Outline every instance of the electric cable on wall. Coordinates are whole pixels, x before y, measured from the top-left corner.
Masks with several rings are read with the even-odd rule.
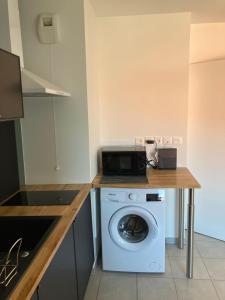
[[[52,108],[53,126],[53,132],[54,136],[53,137],[54,146],[55,154],[54,152],[55,160],[55,169],[56,171],[60,170],[60,168],[58,156],[57,136],[57,131],[56,114],[55,99],[56,98],[52,96],[51,98]],[[53,75],[53,52],[52,45],[49,45],[50,53],[50,74],[52,82],[54,80]]]

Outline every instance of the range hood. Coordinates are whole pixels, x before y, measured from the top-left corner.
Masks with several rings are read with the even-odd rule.
[[[65,91],[61,88],[51,83],[46,80],[27,70],[23,68],[21,70],[22,81],[23,95],[25,97],[45,97],[58,96],[62,96],[67,97],[71,94]]]
[[[23,48],[22,43],[21,30],[19,10],[18,4],[18,0],[4,0],[8,4],[6,5],[8,12],[8,34],[10,38],[10,49],[5,49],[19,56],[20,58],[21,70],[21,74],[23,93],[23,97],[43,97],[60,96],[67,97],[71,94],[67,92],[62,88],[57,86],[58,85],[53,84],[33,73],[24,68]]]

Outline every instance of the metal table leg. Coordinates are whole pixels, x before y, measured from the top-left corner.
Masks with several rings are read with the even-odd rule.
[[[193,278],[193,255],[194,237],[194,189],[189,189],[189,194],[188,213],[188,228],[187,247],[187,265],[186,274],[187,278]]]
[[[178,194],[179,192],[179,220],[178,237],[178,247],[181,249],[185,248],[184,247],[184,189],[179,189]]]

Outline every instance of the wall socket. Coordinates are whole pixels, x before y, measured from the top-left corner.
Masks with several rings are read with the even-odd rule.
[[[183,138],[179,136],[174,136],[172,137],[173,145],[182,145],[183,143]]]
[[[173,141],[172,137],[170,136],[164,136],[163,139],[163,144],[166,145],[172,145]]]
[[[144,137],[135,137],[135,145],[143,146],[145,144],[145,140]]]
[[[167,146],[172,145],[182,145],[183,143],[183,138],[180,136],[147,136],[143,137],[139,136],[140,137],[135,137],[135,145],[142,146],[144,146],[145,145],[147,140],[154,140],[158,146],[163,145]]]
[[[163,138],[160,136],[155,136],[154,139],[157,145],[162,145],[163,143]]]

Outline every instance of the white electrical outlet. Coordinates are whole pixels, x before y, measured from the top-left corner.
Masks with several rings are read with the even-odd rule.
[[[144,137],[135,137],[135,145],[139,145],[143,146],[145,142],[145,141]]]
[[[163,144],[166,145],[172,145],[173,141],[172,137],[170,136],[164,136],[163,139]]]
[[[176,145],[182,145],[183,143],[183,138],[179,136],[173,136],[172,141],[173,139],[173,144]]]
[[[157,145],[162,145],[163,144],[163,140],[161,136],[155,136],[154,139]]]
[[[60,171],[60,166],[58,165],[55,166],[55,171]]]

